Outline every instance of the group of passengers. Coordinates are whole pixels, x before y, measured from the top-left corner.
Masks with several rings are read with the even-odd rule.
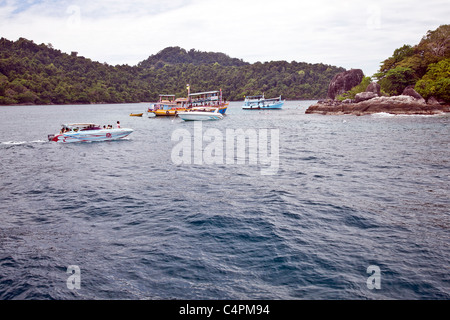
[[[109,124],[110,125],[103,125],[103,128],[95,125],[89,125],[81,130],[94,130],[109,129],[113,129],[113,126]],[[76,132],[80,130],[81,129],[77,127],[78,128],[63,127],[60,132],[60,134],[62,134],[73,131]],[[120,123],[121,122],[117,121],[117,128],[120,128]]]

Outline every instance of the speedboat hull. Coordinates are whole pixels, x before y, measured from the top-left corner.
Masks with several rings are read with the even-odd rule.
[[[189,111],[187,112],[182,112],[178,113],[178,115],[182,120],[189,121],[204,121],[219,120],[223,119],[224,115],[218,112],[209,112]]]
[[[68,143],[75,142],[83,142],[106,141],[110,141],[115,140],[122,139],[126,137],[134,131],[132,129],[124,128],[119,128],[117,129],[111,129],[91,130],[74,132],[74,131],[69,132],[55,135],[49,135],[48,137],[49,141]]]

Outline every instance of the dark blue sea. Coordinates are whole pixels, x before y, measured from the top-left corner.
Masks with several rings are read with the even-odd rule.
[[[181,142],[172,138],[175,133],[191,134],[193,152],[209,152],[212,140],[195,143],[196,123],[167,118],[129,117],[130,113],[145,112],[147,104],[40,106],[7,106],[0,109],[0,299],[154,299],[237,299],[299,300],[304,299],[450,299],[450,148],[450,116],[394,116],[383,114],[364,116],[326,116],[305,114],[306,108],[314,101],[287,101],[283,110],[273,111],[242,110],[240,102],[232,102],[224,120],[202,123],[201,131],[225,135],[228,129],[252,130],[259,136],[276,129],[278,139],[268,136],[269,146],[277,147],[276,170],[269,174],[261,174],[267,163],[250,161],[251,144],[244,144],[249,156],[244,162],[227,163],[225,151],[222,163],[175,163],[173,152]],[[118,121],[135,132],[121,141],[65,144],[47,141],[47,134],[58,132],[62,123],[85,122],[114,125]]]

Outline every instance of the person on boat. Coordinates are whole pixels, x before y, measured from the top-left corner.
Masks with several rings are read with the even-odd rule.
[[[117,121],[117,128],[120,128],[120,123],[121,122]]]

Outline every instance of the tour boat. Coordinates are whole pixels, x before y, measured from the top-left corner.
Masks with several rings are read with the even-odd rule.
[[[160,98],[158,102],[153,104],[148,108],[147,113],[157,116],[176,116],[180,113],[196,107],[205,107],[218,109],[218,113],[225,114],[229,103],[224,101],[222,95],[222,90],[216,91],[211,91],[195,93],[190,94],[190,86],[187,84],[188,96],[185,98],[179,98],[175,99],[175,95],[160,95]]]
[[[201,121],[216,120],[220,120],[224,118],[223,114],[221,114],[219,109],[218,108],[206,107],[193,107],[193,108],[183,112],[179,112],[178,115],[182,120],[189,121]]]
[[[126,137],[133,132],[133,129],[125,128],[106,128],[106,126],[102,127],[96,124],[92,123],[76,123],[72,124],[68,124],[62,125],[62,128],[59,134],[52,134],[48,135],[48,141],[63,142],[67,143],[72,142],[79,142],[102,141],[108,141],[121,139]]]
[[[277,98],[265,99],[264,94],[262,95],[251,96],[245,97],[244,104],[242,107],[244,109],[281,109],[285,101],[281,99],[281,95]]]
[[[189,100],[189,107],[201,107],[217,109],[220,114],[225,114],[229,103],[223,100],[222,89],[218,91],[213,91],[203,92],[188,94]]]
[[[148,115],[153,114],[156,116],[176,116],[178,112],[185,111],[187,108],[187,98],[179,98],[175,99],[175,95],[160,95],[160,98],[158,102],[151,105],[148,110]]]

